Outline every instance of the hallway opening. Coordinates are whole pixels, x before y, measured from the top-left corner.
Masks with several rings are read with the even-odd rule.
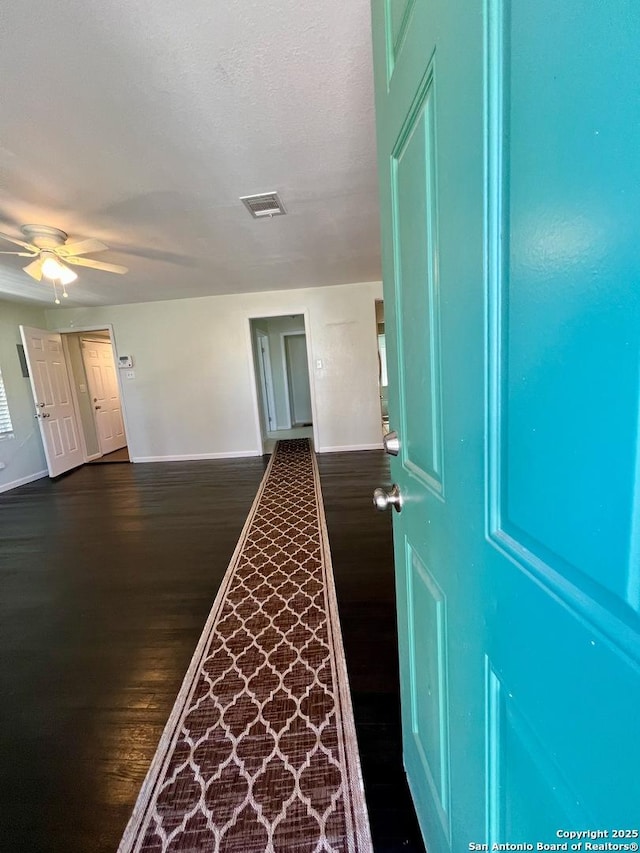
[[[79,422],[80,432],[84,440],[87,462],[96,463],[130,462],[117,367],[110,330],[103,330],[68,333],[62,335],[63,345],[66,355],[68,373]]]
[[[263,454],[271,453],[277,440],[292,438],[316,438],[313,415],[314,404],[307,331],[304,314],[295,314],[254,318],[250,320],[251,341],[256,392],[256,399]]]
[[[25,364],[48,472],[51,479],[98,458],[107,457],[116,461],[129,461],[123,404],[111,330],[107,328],[72,329],[61,332],[23,325],[19,325]]]

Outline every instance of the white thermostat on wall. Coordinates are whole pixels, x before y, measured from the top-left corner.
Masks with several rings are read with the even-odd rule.
[[[125,355],[121,355],[123,356],[118,356],[118,368],[129,368],[133,367],[133,360],[131,356]]]

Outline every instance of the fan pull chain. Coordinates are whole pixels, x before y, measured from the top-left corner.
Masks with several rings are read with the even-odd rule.
[[[56,284],[56,279],[54,278],[53,277],[52,282],[54,294],[54,303],[59,305],[60,304],[60,300],[57,293]]]
[[[63,294],[63,298],[68,298],[68,294],[66,290],[66,285],[63,280],[62,284]]]

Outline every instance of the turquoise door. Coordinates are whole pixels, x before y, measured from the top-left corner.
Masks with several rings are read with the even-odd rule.
[[[372,0],[391,428],[398,431],[401,448],[391,467],[404,504],[394,516],[405,767],[430,853],[479,849],[469,845],[502,844],[579,843],[563,833],[598,829],[610,843],[636,844],[640,818],[640,456],[639,452],[640,216],[640,6],[636,1],[534,0]]]

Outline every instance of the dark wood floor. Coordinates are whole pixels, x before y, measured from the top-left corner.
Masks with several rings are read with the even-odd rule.
[[[262,458],[208,462],[86,466],[55,482],[43,480],[0,495],[0,849],[42,853],[114,853],[266,465]],[[390,517],[372,514],[369,493],[387,478],[385,457],[375,452],[321,456],[322,482],[375,851],[423,851],[401,768],[390,529]]]

